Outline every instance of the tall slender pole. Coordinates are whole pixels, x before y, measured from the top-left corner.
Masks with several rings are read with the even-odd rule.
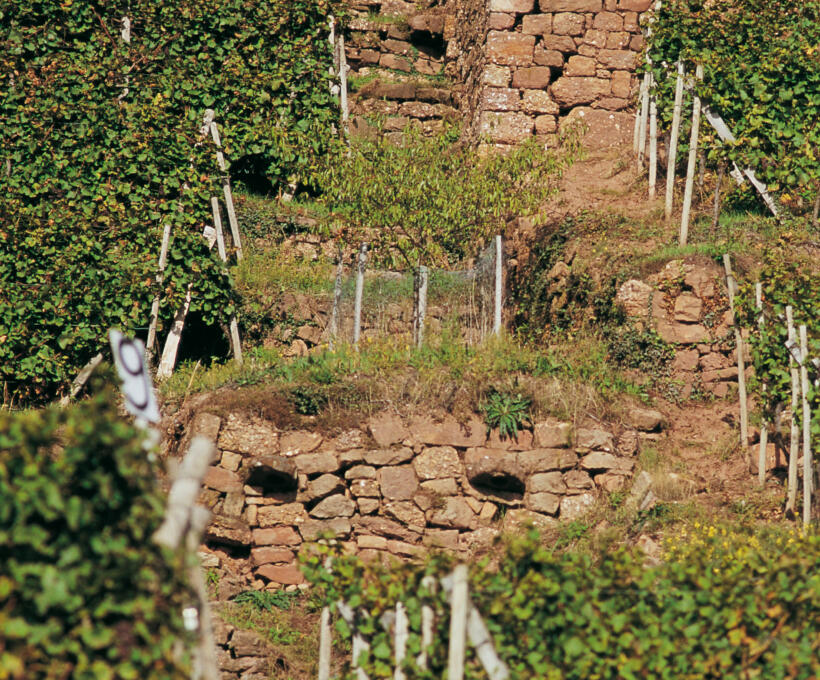
[[[640,122],[642,114],[643,95],[647,79],[643,78],[640,83],[638,97],[638,108],[635,115],[633,135],[633,153],[637,156],[639,148],[640,132]]]
[[[342,292],[343,266],[343,252],[340,244],[338,256],[336,276],[335,278],[331,317],[330,323],[329,342],[330,350],[334,349],[339,329],[339,317]]]
[[[320,627],[320,640],[319,651],[318,672],[317,676],[318,680],[330,680],[331,650],[332,643],[331,636],[330,611],[328,607],[324,607],[321,612]]]
[[[501,235],[497,235],[495,239],[495,287],[494,314],[493,333],[498,336],[501,332],[502,312],[503,276],[503,247]]]
[[[211,202],[214,225],[219,256],[223,263],[227,263],[227,255],[222,224],[219,202],[216,197],[211,197]],[[236,315],[232,314],[229,321],[229,328],[231,348],[236,362],[240,365],[243,363],[243,357]]]
[[[761,425],[758,460],[758,481],[761,487],[765,486],[766,468],[766,457],[768,441],[768,432],[767,423],[764,417],[761,421]],[[758,324],[759,332],[762,334],[764,330],[764,319],[762,299],[762,285],[759,281],[755,287],[756,307],[759,313],[758,320]],[[766,391],[765,383],[761,388],[764,395]]]
[[[667,220],[671,218],[673,207],[675,173],[679,133],[682,114],[682,106],[684,85],[685,67],[680,59],[677,63],[677,73],[675,95],[668,159],[666,184],[665,207],[665,216]]]
[[[812,472],[811,465],[812,461],[811,438],[811,412],[808,397],[809,390],[808,369],[808,353],[807,326],[802,324],[799,328],[801,357],[800,366],[800,373],[802,396],[802,420],[803,442],[803,526],[808,528],[811,518]]]
[[[638,166],[639,170],[643,170],[646,148],[646,138],[648,126],[649,102],[649,96],[652,80],[652,75],[648,71],[644,76],[644,80],[642,92],[639,128],[638,149]]]
[[[694,185],[694,178],[697,161],[697,148],[700,122],[701,102],[695,90],[693,97],[693,107],[692,126],[686,180],[681,222],[679,243],[682,247],[687,244],[691,208]],[[703,76],[703,67],[698,65],[696,71],[696,80],[701,80]]]
[[[798,404],[800,397],[800,385],[799,370],[793,354],[789,351],[789,366],[792,392],[791,397],[791,417],[790,438],[786,513],[796,513],[798,469],[799,441],[800,436],[797,416]],[[786,307],[786,312],[789,346],[796,346],[797,336],[793,316],[793,309],[791,305]]]
[[[743,351],[743,342],[740,328],[735,317],[734,324],[738,371],[738,384],[740,408],[740,443],[743,450],[748,446],[748,423],[747,400]],[[735,294],[735,284],[729,254],[724,254],[723,258],[726,275],[730,307],[733,317],[735,316],[734,298]]]
[[[395,661],[394,680],[405,680],[405,674],[402,668],[406,654],[406,649],[409,636],[409,625],[406,610],[402,602],[397,602],[395,611],[394,652]]]
[[[448,664],[448,680],[462,680],[464,671],[468,606],[468,573],[467,566],[462,564],[455,567],[453,575],[453,588],[451,596],[451,609],[450,632]]]
[[[219,169],[221,173],[221,180],[228,218],[234,243],[236,250],[237,261],[243,260],[243,251],[237,217],[236,217],[234,204],[231,187],[226,164],[222,150],[220,136],[215,119],[209,125],[212,138],[217,150],[217,161]]]
[[[146,345],[146,351],[151,352],[156,339],[156,330],[158,322],[158,317],[160,301],[160,289],[163,283],[171,232],[171,222],[167,221],[164,226],[156,280],[158,285],[158,290],[154,297],[151,310],[148,334]]]
[[[656,195],[657,173],[657,144],[658,140],[657,117],[657,101],[655,93],[653,91],[650,95],[650,115],[649,133],[650,141],[649,164],[649,200],[654,199]],[[653,78],[653,88],[654,86],[654,76]]]
[[[363,242],[360,247],[357,262],[357,274],[354,307],[354,327],[353,331],[354,335],[353,339],[354,345],[358,345],[361,333],[362,298],[363,294],[364,277],[366,268],[368,244]]]
[[[424,340],[424,326],[426,315],[428,288],[428,268],[425,266],[419,266],[417,274],[416,291],[416,311],[414,321],[415,338],[417,347],[421,347]]]

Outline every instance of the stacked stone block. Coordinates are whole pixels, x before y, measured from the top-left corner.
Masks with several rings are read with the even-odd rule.
[[[520,433],[517,440],[501,439],[495,431],[488,436],[485,424],[476,417],[462,425],[449,415],[437,420],[428,416],[405,418],[386,413],[371,417],[368,423],[329,437],[313,431],[280,431],[271,423],[258,418],[234,415],[224,418],[202,411],[194,417],[180,446],[180,454],[193,434],[203,434],[217,443],[219,458],[206,474],[201,502],[215,513],[206,534],[207,563],[238,579],[233,588],[296,587],[303,581],[296,557],[302,545],[329,531],[342,541],[345,548],[368,559],[418,556],[435,547],[455,551],[464,557],[488,548],[499,531],[515,531],[529,521],[542,528],[580,516],[591,506],[599,490],[612,491],[626,487],[634,467],[638,436],[634,429],[616,435],[606,430],[581,428],[574,432],[568,423],[550,419]],[[660,426],[660,414],[639,426],[650,430]]]
[[[634,73],[643,44],[640,23],[641,14],[650,8],[651,0],[490,0],[489,30],[486,42],[486,59],[478,134],[500,144],[519,144],[534,135],[548,139],[557,131],[560,118],[576,107],[588,106],[609,111],[622,111],[630,105],[630,96],[637,82]]]

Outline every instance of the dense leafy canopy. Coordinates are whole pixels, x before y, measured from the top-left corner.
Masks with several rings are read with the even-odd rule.
[[[337,114],[328,81],[332,54],[327,38],[329,14],[336,10],[337,0],[279,0],[261,3],[236,0],[157,2],[147,0],[36,2],[0,0],[0,195],[0,377],[12,396],[31,401],[49,400],[101,346],[110,325],[134,332],[146,328],[153,294],[162,292],[161,317],[166,324],[192,284],[192,309],[211,324],[234,312],[230,281],[199,234],[211,220],[209,196],[220,194],[214,146],[199,133],[205,108],[215,108],[227,157],[234,165],[257,168],[275,185],[311,177],[317,154],[334,141],[333,121]],[[173,224],[168,270],[161,292],[154,280],[163,225]],[[130,43],[121,38],[122,17],[131,19]]]
[[[820,556],[820,536],[779,529],[762,535],[740,528],[695,525],[672,538],[665,562],[655,568],[645,564],[643,554],[621,550],[595,560],[579,552],[558,553],[540,544],[536,536],[516,539],[506,550],[494,550],[497,566],[488,567],[486,560],[470,566],[470,597],[486,623],[500,657],[508,664],[513,679],[543,678],[548,680],[637,678],[680,679],[815,678],[820,672],[820,577],[816,569]],[[360,657],[370,678],[393,678],[393,633],[379,619],[399,601],[404,602],[409,617],[406,669],[407,678],[446,678],[449,599],[440,587],[432,590],[424,576],[443,577],[452,567],[452,558],[437,555],[421,564],[385,567],[374,561],[364,565],[356,556],[338,556],[328,563],[321,552],[306,563],[307,579],[324,589],[326,602],[333,608],[341,599],[359,613],[358,631],[371,642],[371,650]],[[421,606],[433,606],[437,620],[428,671],[419,669],[415,660],[420,651]],[[467,659],[466,678],[487,678],[472,652]],[[353,633],[341,617],[335,627],[346,641]]]
[[[185,638],[181,609],[194,603],[194,595],[186,584],[183,557],[152,544],[151,537],[164,516],[164,501],[157,482],[157,471],[141,445],[141,434],[116,415],[116,394],[107,390],[75,407],[63,410],[55,408],[12,415],[0,410],[0,646],[0,679],[65,678],[182,680],[191,676],[185,658],[174,647]]]
[[[705,103],[724,118],[738,142],[730,147],[714,142],[715,154],[734,160],[742,168],[751,167],[763,181],[787,203],[797,194],[811,204],[820,183],[820,0],[785,2],[777,0],[665,0],[652,21],[652,37],[647,51],[657,83],[660,112],[663,121],[671,119],[676,74],[675,63],[681,58],[691,77],[697,64],[704,67],[704,81],[695,84],[697,91]],[[707,141],[716,137],[707,130]]]

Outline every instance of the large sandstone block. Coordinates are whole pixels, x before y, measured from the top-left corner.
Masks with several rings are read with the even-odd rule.
[[[205,538],[211,541],[222,544],[238,546],[245,546],[250,545],[252,538],[251,530],[246,523],[238,519],[219,516],[215,516],[205,531]]]
[[[258,419],[250,419],[231,414],[221,428],[217,442],[220,449],[246,454],[259,455],[275,454],[279,452],[279,435],[269,424]]]
[[[553,32],[555,35],[578,36],[583,35],[585,26],[585,19],[583,15],[569,12],[562,12],[554,15],[553,22]]]
[[[568,77],[560,77],[551,87],[550,91],[554,100],[562,107],[573,107],[583,104],[590,103],[610,93],[611,89],[610,81],[591,77],[572,78]]]
[[[496,64],[516,66],[529,66],[532,62],[536,36],[496,31],[490,31],[487,38],[487,56],[489,61]]]
[[[378,472],[378,479],[382,495],[387,499],[399,501],[412,499],[413,496],[418,488],[418,481],[412,465],[401,465],[381,468]]]
[[[526,114],[519,112],[502,113],[484,112],[481,117],[480,128],[480,134],[490,138],[493,142],[508,144],[516,144],[525,141],[533,134],[535,121]]]
[[[529,35],[544,35],[552,32],[552,15],[548,14],[530,14],[523,17],[522,22],[522,33]]]
[[[481,419],[474,417],[463,425],[451,416],[447,416],[439,423],[429,417],[418,417],[411,420],[410,427],[411,431],[417,440],[424,444],[439,446],[446,446],[467,448],[482,445],[486,439],[486,427]]]
[[[204,486],[224,493],[237,492],[241,492],[244,486],[240,477],[235,473],[218,466],[210,466],[207,471],[204,480]]]
[[[322,452],[298,455],[294,460],[297,468],[300,473],[309,475],[319,473],[328,473],[337,471],[339,467],[339,463],[335,453],[328,451],[320,451]]]
[[[612,82],[612,95],[616,97],[625,98],[629,98],[631,94],[632,78],[632,74],[628,71],[614,71],[612,74],[611,84]]]
[[[629,70],[634,70],[637,62],[637,54],[629,50],[612,50],[604,49],[599,51],[597,57],[598,63],[608,69]]]
[[[520,534],[529,527],[533,527],[540,531],[552,529],[558,525],[557,520],[532,510],[523,509],[512,509],[508,510],[503,520],[502,529],[505,533],[512,534]]]
[[[618,7],[619,10],[626,11],[643,12],[648,10],[652,6],[653,0],[619,0]]]
[[[500,13],[494,12],[490,14],[488,25],[489,30],[496,30],[505,31],[512,28],[515,23],[515,15],[507,13]]]
[[[301,544],[301,539],[295,530],[291,527],[277,527],[266,529],[252,529],[252,543],[256,546],[266,546],[270,545],[283,546],[291,546]]]
[[[340,517],[349,518],[355,513],[356,507],[354,502],[349,498],[341,494],[337,494],[328,497],[319,502],[309,513],[313,517],[319,519],[328,519]]]
[[[539,6],[542,11],[547,12],[600,12],[603,8],[603,0],[539,0]]]
[[[582,141],[587,148],[602,149],[631,143],[634,126],[634,114],[626,112],[614,112],[593,109],[579,106],[573,109],[561,122],[560,127],[571,125],[580,120],[584,122],[587,128],[587,132]],[[612,80],[604,80],[605,84]]]
[[[547,66],[555,68],[562,68],[564,64],[564,57],[562,52],[554,49],[547,49],[543,44],[539,44],[535,47],[533,59],[534,64],[541,66]]]
[[[703,307],[701,299],[694,295],[686,293],[682,293],[675,301],[674,314],[675,321],[686,323],[697,323],[700,319]]]
[[[300,524],[307,519],[307,514],[302,503],[286,503],[286,504],[274,506],[260,506],[257,512],[257,523],[262,528],[282,525],[289,526]]]
[[[608,32],[619,31],[623,30],[623,17],[615,12],[601,12],[596,15],[593,21],[593,28]]]
[[[526,113],[536,113],[558,115],[560,111],[559,107],[552,99],[548,92],[543,90],[524,90],[521,107]],[[543,446],[536,442],[535,446]]]
[[[544,493],[533,493],[528,495],[526,501],[526,507],[533,511],[550,515],[557,515],[561,500],[559,496],[552,493],[542,492]]]
[[[579,428],[576,433],[576,442],[578,447],[594,450],[608,451],[609,452],[614,450],[614,444],[613,435],[605,430],[584,428]]]
[[[595,76],[596,72],[596,63],[594,58],[577,55],[574,55],[569,57],[564,73],[565,77],[578,77]]]
[[[534,5],[534,0],[490,0],[490,12],[501,12],[525,14],[532,12]]]
[[[578,461],[578,457],[573,451],[557,449],[538,449],[531,451],[518,453],[518,461],[525,474],[530,474],[555,470],[568,469],[574,467]]]
[[[514,111],[519,110],[521,103],[520,94],[518,89],[506,88],[488,87],[483,90],[481,101],[481,109],[487,111]]]
[[[572,37],[564,35],[556,35],[550,34],[543,37],[543,45],[545,49],[553,51],[558,51],[565,54],[569,54],[576,53],[578,48]]]
[[[295,554],[290,550],[286,548],[266,546],[253,548],[251,552],[252,563],[256,566],[275,563],[286,563],[290,562],[295,558]]]
[[[543,66],[532,66],[534,67],[519,68],[513,74],[512,85],[514,88],[539,90],[547,87],[550,83],[551,73],[549,67]]]
[[[296,431],[281,435],[280,446],[282,455],[291,456],[314,451],[319,447],[323,439],[321,435],[315,432],[305,431]]]
[[[413,502],[401,501],[386,502],[383,507],[386,516],[399,522],[406,525],[421,529],[425,526],[425,515]]]
[[[587,470],[609,470],[617,467],[618,463],[618,459],[613,454],[609,453],[597,452],[597,451],[584,456],[581,460],[581,467]]]
[[[485,69],[483,75],[483,84],[494,88],[506,88],[509,84],[511,80],[511,71],[509,67],[501,66],[493,64],[488,64]]]
[[[594,503],[596,497],[591,493],[583,493],[578,495],[564,497],[560,503],[560,516],[562,520],[572,520],[580,518],[587,513]]]
[[[306,520],[298,527],[303,541],[314,541],[324,534],[330,534],[340,539],[347,538],[350,534],[352,529],[350,521],[345,518],[337,518],[328,520]]]
[[[400,447],[402,448],[375,450],[369,450],[364,452],[363,457],[364,461],[369,465],[375,466],[396,465],[409,461],[413,458],[413,450],[407,447]]]
[[[304,577],[299,567],[294,565],[277,565],[267,564],[260,567],[256,570],[256,574],[271,581],[285,585],[298,585],[304,582]]]
[[[413,459],[413,465],[417,475],[423,480],[429,480],[451,478],[461,476],[462,466],[458,454],[454,448],[447,446],[443,447],[430,447]]]
[[[427,516],[428,521],[433,525],[445,528],[458,529],[473,529],[476,522],[476,517],[472,510],[464,498],[458,497],[447,497],[444,502],[444,507],[434,508],[428,511]]]
[[[394,414],[383,414],[376,416],[370,418],[369,425],[369,429],[376,443],[381,447],[386,448],[402,441],[408,437],[409,433],[400,417]]]

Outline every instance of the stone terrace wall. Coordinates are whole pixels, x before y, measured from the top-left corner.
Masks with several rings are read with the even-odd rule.
[[[372,417],[368,423],[329,438],[312,431],[279,432],[272,423],[255,418],[233,415],[223,418],[201,410],[194,416],[178,448],[183,452],[193,434],[204,434],[217,444],[220,459],[208,471],[201,500],[215,515],[206,533],[206,564],[220,570],[233,589],[296,586],[303,580],[295,558],[302,544],[330,529],[343,541],[346,548],[368,558],[415,556],[434,546],[466,555],[489,547],[499,530],[513,531],[528,520],[543,528],[561,519],[575,519],[592,504],[599,489],[611,491],[626,487],[634,468],[639,433],[635,428],[615,434],[601,429],[572,429],[571,424],[550,419],[520,433],[518,441],[500,441],[496,432],[487,437],[485,424],[476,417],[463,426],[449,416],[438,422],[429,417],[402,418],[388,413]],[[633,414],[634,427],[648,431],[661,426],[660,413],[638,409]]]
[[[643,43],[639,22],[652,0],[455,0],[412,3],[399,0],[363,0],[350,3],[353,17],[349,24],[347,53],[357,91],[352,96],[353,129],[367,129],[366,116],[376,114],[383,116],[388,135],[416,123],[426,132],[435,132],[447,118],[463,120],[469,137],[486,137],[496,144],[517,144],[535,135],[548,142],[557,131],[560,119],[575,110],[588,107],[611,116],[592,116],[595,125],[616,123],[620,134],[627,125],[624,112],[638,83],[634,72]]]
[[[490,0],[490,29],[487,39],[487,64],[481,101],[480,134],[488,136],[497,143],[510,144],[519,143],[534,134],[548,138],[557,132],[559,118],[575,107],[583,106],[610,111],[621,111],[629,107],[631,94],[638,84],[634,72],[643,41],[639,25],[640,14],[649,9],[652,0]]]

